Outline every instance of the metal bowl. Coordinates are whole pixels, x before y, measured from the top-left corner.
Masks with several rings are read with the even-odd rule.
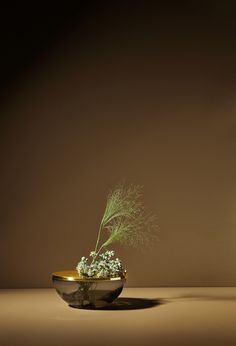
[[[118,297],[122,291],[124,284],[126,280],[126,273],[124,273],[119,277],[104,279],[87,279],[81,278],[76,270],[71,271],[64,271],[56,272],[52,273],[52,277],[53,285],[59,295],[69,306],[77,308],[86,308],[93,309],[102,308],[108,305],[114,301]]]

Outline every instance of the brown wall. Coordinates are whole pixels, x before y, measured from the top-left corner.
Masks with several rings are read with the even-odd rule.
[[[222,11],[216,4],[211,8],[196,8],[180,18],[178,13],[138,7],[134,12],[132,7],[121,9],[114,8],[91,17],[82,29],[73,32],[31,66],[9,93],[1,109],[4,115],[1,125],[1,165],[0,180],[2,204],[0,217],[1,237],[0,249],[1,271],[0,287],[47,287],[51,285],[50,276],[51,271],[74,268],[82,255],[87,255],[93,248],[107,193],[118,182],[124,179],[129,183],[144,185],[144,203],[159,215],[160,239],[147,253],[116,247],[117,256],[121,257],[129,273],[128,286],[230,286],[236,284],[236,165],[235,161],[236,141],[236,98],[234,27],[230,8],[221,22]]]

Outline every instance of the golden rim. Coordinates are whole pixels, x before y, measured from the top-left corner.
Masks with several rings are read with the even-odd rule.
[[[127,274],[125,270],[122,275],[118,277],[106,278],[107,279],[99,278],[90,278],[92,279],[86,278],[81,278],[79,274],[76,270],[64,270],[66,271],[53,272],[52,275],[52,279],[56,279],[64,281],[81,281],[85,282],[85,281],[89,282],[98,281],[111,281],[124,280],[127,278]]]

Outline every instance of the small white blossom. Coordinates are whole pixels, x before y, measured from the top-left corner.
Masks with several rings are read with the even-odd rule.
[[[124,270],[122,265],[119,259],[117,257],[115,260],[111,259],[114,255],[114,251],[107,251],[98,255],[96,261],[94,261],[91,265],[87,264],[88,260],[87,258],[83,257],[81,259],[76,268],[79,273],[82,277],[105,278],[115,277],[120,275],[122,274]],[[96,255],[96,254],[93,250],[90,254],[90,255],[93,259]]]

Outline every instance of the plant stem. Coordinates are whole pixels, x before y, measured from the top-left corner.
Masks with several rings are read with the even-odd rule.
[[[97,253],[97,250],[99,243],[101,235],[102,227],[102,222],[101,222],[98,233],[98,235],[95,248],[94,252]]]
[[[91,263],[92,265],[94,263],[98,255],[104,246],[105,242],[104,244],[102,244],[98,251],[96,253]]]
[[[102,219],[99,229],[96,243],[95,250],[94,249],[95,255],[93,259],[91,264],[93,264],[95,261],[98,255],[103,247],[104,244],[100,246],[102,247],[98,248],[100,249],[98,250],[97,251],[99,243],[100,242],[101,234],[103,227],[103,219]]]

